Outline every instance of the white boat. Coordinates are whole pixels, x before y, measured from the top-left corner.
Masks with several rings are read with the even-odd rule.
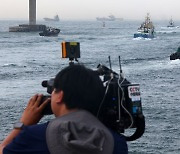
[[[117,20],[122,21],[124,19],[122,18],[117,18],[113,15],[109,15],[108,17],[97,17],[96,20],[99,21],[116,21]]]
[[[171,18],[168,25],[166,26],[169,28],[179,28],[179,26],[175,26],[174,22],[172,18],[171,16]]]
[[[48,17],[44,18],[42,18],[46,21],[59,21],[60,20],[58,15],[55,15],[54,18],[46,18]]]
[[[145,21],[142,23],[138,29],[137,33],[134,34],[134,38],[142,37],[143,38],[154,38],[154,29],[155,29],[153,24],[151,20],[150,21],[150,17],[149,12],[145,18]]]

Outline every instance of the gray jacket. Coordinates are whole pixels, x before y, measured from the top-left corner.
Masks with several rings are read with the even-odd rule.
[[[72,112],[63,116],[59,117],[56,118],[49,123],[46,132],[46,137],[48,148],[51,154],[111,154],[113,153],[114,141],[112,136],[108,129],[95,117],[90,113],[84,110],[77,110],[79,111]]]

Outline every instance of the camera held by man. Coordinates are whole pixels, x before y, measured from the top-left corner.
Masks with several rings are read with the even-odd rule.
[[[131,84],[124,76],[121,67],[121,60],[119,55],[119,59],[120,70],[119,74],[112,70],[112,69],[105,66],[100,63],[94,71],[103,78],[102,82],[104,83],[105,87],[105,94],[98,111],[97,116],[107,127],[119,133],[125,133],[125,129],[136,128],[136,130],[134,134],[130,136],[126,136],[126,141],[131,141],[135,140],[139,138],[143,135],[145,128],[145,118],[143,114],[142,109],[140,90],[140,84]],[[78,62],[78,58],[80,58],[80,42],[62,42],[62,58],[69,58],[69,65],[74,64],[74,61]],[[52,79],[42,82],[42,86],[47,87],[47,91],[50,95],[53,89],[53,85],[54,79]],[[50,107],[51,106],[47,106],[42,114],[52,114]],[[109,55],[109,62],[111,68],[111,59]],[[45,95],[43,100],[49,97]]]

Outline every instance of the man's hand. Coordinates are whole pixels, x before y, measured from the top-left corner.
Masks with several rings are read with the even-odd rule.
[[[30,99],[26,108],[23,113],[20,121],[25,125],[32,125],[38,123],[39,121],[43,116],[42,117],[42,112],[46,105],[50,102],[50,98],[46,100],[41,104],[40,105],[41,99],[43,95],[39,95],[37,94],[35,95]],[[4,147],[11,142],[12,142],[12,141],[21,131],[21,129],[13,129],[12,131],[0,145],[0,154],[4,153],[3,152]]]
[[[46,99],[41,105],[40,103],[43,95],[35,94],[37,95],[35,95],[30,99],[26,108],[24,111],[20,120],[24,125],[30,125],[37,124],[40,120],[43,117],[42,112],[46,105],[50,102],[50,98]]]

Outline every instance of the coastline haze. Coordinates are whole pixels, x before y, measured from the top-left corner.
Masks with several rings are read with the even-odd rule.
[[[144,19],[145,15],[149,13],[153,20],[169,20],[172,16],[174,20],[180,20],[180,15],[179,11],[180,1],[178,0],[134,0],[96,0],[86,1],[82,0],[78,0],[74,1],[70,0],[63,1],[59,0],[36,0],[36,6],[37,10],[36,12],[37,16],[37,20],[41,20],[45,17],[54,17],[54,15],[58,14],[61,20],[94,20],[98,17],[106,17],[112,14],[116,16],[114,17],[121,18],[125,20],[140,20]],[[13,19],[29,19],[29,0],[7,0],[0,4],[0,20]]]

